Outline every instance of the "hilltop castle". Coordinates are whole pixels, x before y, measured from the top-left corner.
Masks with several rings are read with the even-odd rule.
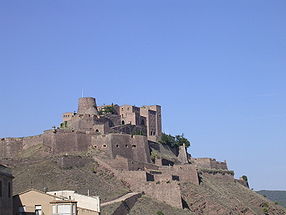
[[[84,97],[79,99],[77,112],[68,112],[63,114],[63,120],[60,126],[46,131],[42,134],[35,136],[19,138],[4,138],[0,139],[0,159],[5,159],[16,158],[21,152],[38,145],[43,146],[47,154],[54,155],[65,154],[62,159],[62,165],[73,165],[77,158],[68,155],[77,152],[89,152],[93,155],[93,159],[101,165],[113,172],[115,176],[127,183],[133,191],[144,192],[145,194],[176,207],[182,207],[181,194],[179,182],[190,182],[196,184],[200,184],[200,172],[205,171],[213,173],[219,173],[227,177],[233,178],[233,172],[228,170],[226,162],[219,162],[214,159],[208,158],[192,158],[187,152],[185,146],[173,147],[159,143],[158,142],[162,136],[161,107],[157,105],[138,107],[130,105],[111,105],[97,106],[95,98],[89,97]]]
[[[161,117],[161,107],[157,105],[138,107],[130,105],[124,105],[120,106],[116,105],[109,105],[101,106],[97,107],[95,98],[89,97],[84,97],[79,99],[78,109],[77,113],[68,112],[63,114],[63,122],[62,127],[72,128],[77,130],[92,131],[102,134],[115,133],[138,134],[146,135],[149,140],[154,142],[158,140],[162,134]]]

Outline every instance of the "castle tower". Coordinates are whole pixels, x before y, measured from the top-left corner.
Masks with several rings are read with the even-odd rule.
[[[98,111],[97,109],[96,102],[95,98],[91,97],[81,97],[83,98],[79,98],[78,109],[78,114],[83,114],[98,115]]]

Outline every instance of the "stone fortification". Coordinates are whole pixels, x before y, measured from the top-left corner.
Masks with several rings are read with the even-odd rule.
[[[200,168],[213,169],[217,169],[228,170],[226,161],[222,162],[216,161],[216,159],[208,158],[192,158],[191,161],[193,163],[199,167]]]
[[[36,135],[38,136],[33,136],[17,138],[1,138],[0,141],[0,159],[11,158],[15,158],[18,154],[20,152],[32,146],[43,144],[43,136],[41,135]]]
[[[18,138],[2,138],[0,141],[0,159],[9,158],[16,158],[18,154],[32,146],[38,145],[42,145],[49,149],[49,154],[56,154],[76,152],[87,151],[92,148],[106,155],[111,159],[114,159],[117,155],[136,161],[146,163],[150,163],[150,155],[147,138],[145,136],[137,135],[120,134],[112,133],[105,135],[99,135],[94,132],[88,132],[59,129],[46,130],[42,135],[32,137]]]
[[[79,98],[78,109],[78,114],[85,114],[94,115],[98,115],[98,111],[97,109],[96,102],[95,98],[89,97],[82,97],[84,98]]]
[[[63,121],[60,127],[45,131],[40,135],[30,137],[16,138],[4,138],[0,139],[0,159],[17,158],[23,151],[27,151],[35,146],[43,146],[48,154],[52,155],[65,154],[72,154],[75,152],[88,152],[94,154],[94,160],[100,161],[103,166],[108,168],[119,178],[127,183],[133,191],[139,192],[143,192],[151,197],[169,204],[175,207],[182,207],[180,183],[190,183],[199,185],[199,170],[206,169],[227,170],[227,166],[226,162],[219,162],[214,159],[208,158],[192,158],[187,152],[185,146],[175,147],[160,144],[158,141],[162,134],[161,113],[161,107],[157,105],[138,107],[130,105],[112,105],[102,106],[97,108],[95,99],[91,97],[79,98],[78,109],[77,113],[68,112],[63,115]],[[58,161],[59,165],[64,169],[74,166],[81,167],[86,161],[73,157],[65,156]],[[221,173],[217,170],[216,175]],[[211,171],[203,173],[214,173]]]

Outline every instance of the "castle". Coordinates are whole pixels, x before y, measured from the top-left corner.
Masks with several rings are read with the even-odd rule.
[[[233,172],[228,170],[226,162],[219,162],[214,159],[208,158],[193,158],[188,154],[184,145],[179,147],[173,147],[159,143],[162,133],[162,128],[161,107],[157,105],[138,107],[130,105],[111,105],[97,106],[95,98],[89,97],[84,97],[79,99],[77,112],[68,112],[63,114],[63,120],[60,126],[46,131],[42,134],[36,136],[17,138],[4,138],[0,139],[0,159],[16,158],[20,152],[34,146],[40,145],[45,147],[47,153],[53,155],[60,154],[64,154],[62,162],[67,163],[72,162],[74,158],[68,153],[79,152],[90,152],[98,163],[111,171],[120,179],[124,181],[129,185],[131,190],[138,192],[144,192],[145,194],[176,207],[182,208],[182,203],[180,189],[180,182],[188,182],[196,184],[200,183],[200,173],[203,172],[219,173],[225,177],[233,178]]]

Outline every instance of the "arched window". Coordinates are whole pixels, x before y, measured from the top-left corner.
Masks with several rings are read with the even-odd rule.
[[[125,123],[123,119],[122,121],[122,125],[126,124]]]

